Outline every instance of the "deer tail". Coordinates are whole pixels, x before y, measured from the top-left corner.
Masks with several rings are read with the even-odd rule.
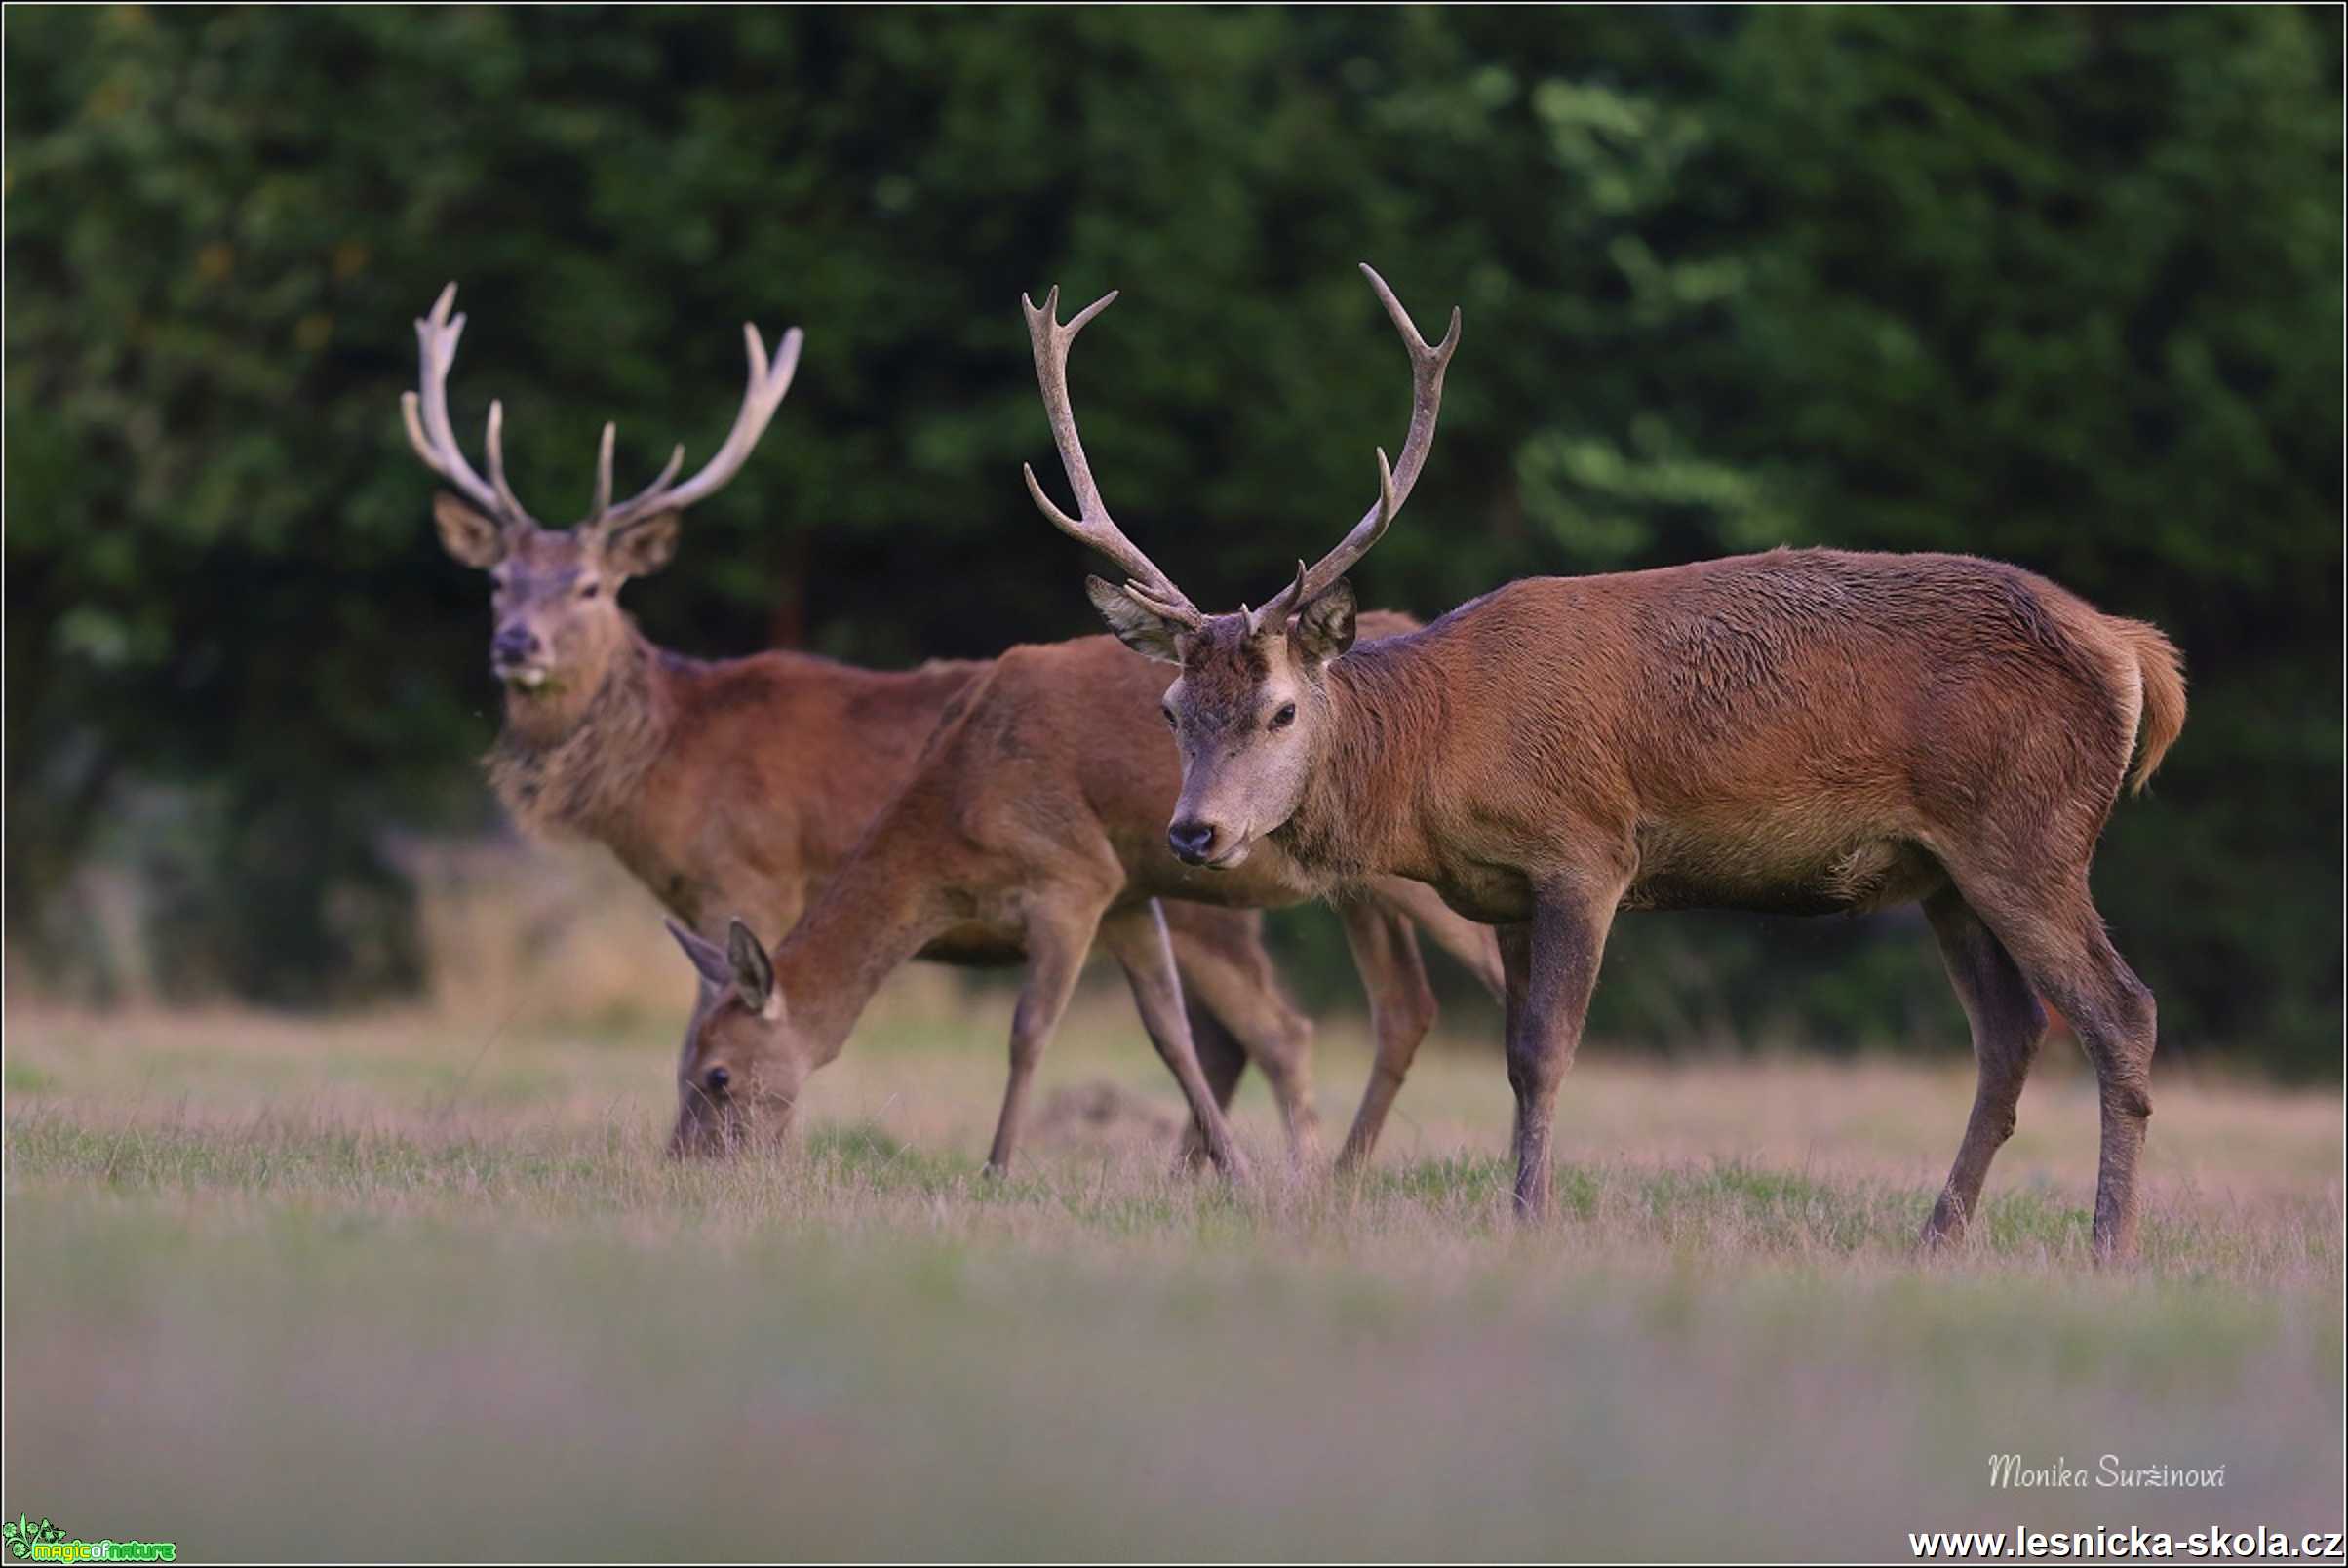
[[[2140,794],[2182,729],[2187,713],[2186,686],[2181,653],[2163,632],[2148,622],[2114,617],[2112,624],[2136,660],[2140,676],[2141,707],[2136,743],[2136,759],[2127,780],[2132,793]]]

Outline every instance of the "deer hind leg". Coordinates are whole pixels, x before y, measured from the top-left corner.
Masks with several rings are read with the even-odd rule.
[[[1976,1208],[1989,1164],[2014,1128],[2018,1098],[2047,1028],[2047,1015],[2012,957],[1953,887],[1943,887],[1924,904],[1946,968],[1970,1025],[1977,1066],[1976,1094],[1955,1162],[1921,1237],[1927,1246],[1960,1241]]]
[[[990,1175],[1000,1175],[1008,1171],[1020,1133],[1035,1069],[1066,1009],[1093,937],[1094,916],[1088,912],[1031,921],[1026,934],[1028,960],[1026,973],[1014,1014],[1010,1042],[1010,1069],[998,1120],[986,1167]]]
[[[1165,907],[1167,929],[1191,1010],[1195,1049],[1219,1107],[1228,1108],[1244,1060],[1253,1060],[1265,1075],[1282,1117],[1292,1161],[1301,1168],[1319,1163],[1320,1126],[1312,1092],[1311,1056],[1314,1033],[1312,1023],[1288,1000],[1260,936],[1260,920],[1252,914],[1178,903]],[[1193,1166],[1205,1155],[1204,1130],[1194,1118],[1184,1138],[1180,1158]],[[1231,1060],[1219,1078],[1217,1053],[1243,1050],[1246,1057]],[[1207,1031],[1196,1029],[1203,1015],[1212,1015]]]
[[[2097,1074],[2101,1105],[2101,1142],[2092,1244],[2098,1262],[2124,1261],[2134,1252],[2137,1224],[2135,1172],[2151,1110],[2148,1081],[2158,1030],[2154,996],[2115,951],[2089,894],[2083,862],[2076,869],[2020,877],[2002,877],[1949,867],[1968,902],[2008,951],[2031,984],[2071,1024]]]
[[[1496,1001],[1505,1001],[1506,981],[1502,960],[1492,928],[1458,914],[1428,884],[1395,877],[1371,878],[1368,897],[1409,918],[1426,937],[1471,972]]]
[[[1099,922],[1100,939],[1125,969],[1147,1031],[1183,1089],[1194,1118],[1204,1129],[1207,1156],[1231,1180],[1245,1181],[1248,1173],[1244,1159],[1200,1067],[1189,1030],[1181,986],[1161,913],[1154,899],[1134,908],[1114,912]]]
[[[1410,921],[1372,897],[1340,900],[1337,905],[1354,961],[1368,994],[1376,1054],[1362,1101],[1336,1163],[1340,1173],[1357,1169],[1372,1154],[1388,1115],[1423,1040],[1436,1019],[1437,1005]]]

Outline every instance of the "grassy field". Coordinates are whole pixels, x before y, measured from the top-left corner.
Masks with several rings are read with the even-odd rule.
[[[2157,1083],[2143,1264],[2100,1276],[2085,1266],[2094,1139],[2093,1087],[2056,1047],[2028,1093],[1975,1240],[1961,1258],[1919,1262],[1909,1245],[1955,1143],[1971,1090],[1967,1064],[1624,1066],[1594,1043],[1566,1086],[1557,1223],[1526,1235],[1506,1221],[1504,1076],[1476,1044],[1428,1049],[1373,1173],[1356,1185],[1281,1175],[1270,1104],[1251,1083],[1238,1117],[1266,1177],[1248,1192],[1167,1175],[1174,1093],[1116,998],[1088,992],[1044,1069],[1044,1125],[1012,1180],[976,1178],[999,1085],[1005,1000],[909,973],[816,1090],[798,1145],[778,1158],[709,1169],[659,1158],[675,1037],[662,1023],[528,1029],[431,1012],[352,1023],[11,1011],[6,1061],[6,1514],[48,1515],[81,1536],[176,1540],[184,1561],[229,1556],[1131,1556],[1904,1555],[1908,1529],[2089,1526],[2340,1528],[2342,1513],[2342,1130],[2339,1099],[2174,1077]],[[2226,1467],[2218,1490],[1996,1490],[1987,1475],[1997,1453],[2038,1464]],[[1318,1064],[1323,1113],[1340,1132],[1367,1059],[1357,1029],[1328,1027]]]

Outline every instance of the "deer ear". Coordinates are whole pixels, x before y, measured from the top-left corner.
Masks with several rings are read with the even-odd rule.
[[[624,524],[619,529],[602,539],[598,550],[607,567],[628,577],[647,575],[665,567],[675,555],[681,530],[682,513],[675,510],[663,510]]]
[[[1355,642],[1357,604],[1349,580],[1341,578],[1301,609],[1289,633],[1301,652],[1314,663],[1325,662],[1346,652]]]
[[[1180,628],[1131,597],[1124,589],[1095,576],[1085,578],[1086,594],[1115,635],[1129,647],[1151,659],[1179,665],[1181,660],[1177,640]]]
[[[671,919],[665,921],[668,930],[702,978],[712,986],[722,988],[731,984],[733,977],[726,952],[675,920]]]
[[[450,491],[436,491],[432,507],[439,536],[446,552],[462,564],[482,570],[493,567],[506,555],[503,529],[493,521]]]
[[[781,1017],[783,1000],[776,989],[771,961],[763,944],[745,923],[737,918],[729,921],[726,957],[730,966],[732,983],[746,1007],[763,1017],[771,1020]]]

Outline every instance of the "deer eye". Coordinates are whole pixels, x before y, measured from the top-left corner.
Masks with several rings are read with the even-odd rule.
[[[1170,705],[1161,705],[1161,716],[1169,727],[1178,727],[1177,716]]]
[[[1268,722],[1267,727],[1275,730],[1287,727],[1296,719],[1296,707],[1293,701],[1282,705]]]
[[[730,1082],[730,1075],[727,1069],[723,1066],[715,1066],[708,1070],[706,1077],[707,1087],[713,1093],[724,1093]]]
[[[599,582],[591,580],[583,584],[578,590],[577,597],[582,601],[595,599],[600,592],[601,586]]]

